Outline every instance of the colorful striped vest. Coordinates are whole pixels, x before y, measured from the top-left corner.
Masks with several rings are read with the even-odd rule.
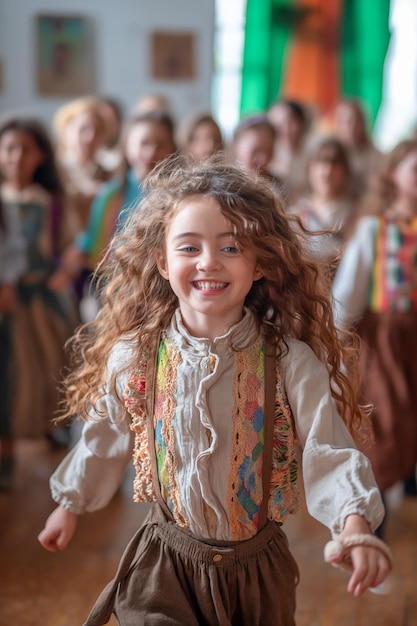
[[[397,311],[401,312],[410,311],[417,311],[417,217],[407,222],[381,217],[378,221],[375,237],[375,251],[372,272],[372,279],[369,300],[369,307],[371,311],[378,312]]]

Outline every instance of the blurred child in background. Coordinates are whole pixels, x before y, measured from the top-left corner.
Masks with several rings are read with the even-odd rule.
[[[158,111],[149,111],[133,117],[127,121],[122,142],[124,160],[120,175],[102,186],[99,193],[95,196],[91,206],[87,227],[77,238],[75,243],[66,256],[66,263],[79,270],[84,267],[93,272],[117,228],[123,224],[129,212],[141,199],[143,181],[158,163],[176,152],[174,123],[168,114]],[[84,318],[94,316],[95,302],[93,295],[93,301],[87,297],[86,302],[93,306],[93,311],[83,313]]]
[[[59,394],[57,388],[61,378],[61,371],[65,364],[64,344],[72,333],[77,320],[70,286],[72,278],[71,273],[62,263],[62,252],[72,243],[75,233],[56,165],[52,144],[44,127],[35,119],[13,117],[0,124],[0,196],[4,212],[18,222],[20,233],[24,240],[26,256],[26,267],[17,284],[17,303],[13,317],[13,336],[11,356],[13,363],[13,432],[16,437],[41,437],[47,435],[55,444],[60,442],[54,438],[56,433],[51,422],[58,407]]]
[[[310,231],[332,231],[321,235],[315,235],[309,239],[309,244],[314,255],[331,263],[339,256],[350,233],[356,217],[359,197],[354,185],[347,150],[341,141],[334,137],[324,137],[317,140],[311,146],[307,156],[306,171],[306,193],[299,198],[288,210],[292,213],[298,215],[303,225]]]
[[[13,384],[11,367],[12,355],[12,329],[13,315],[17,307],[16,283],[26,267],[26,257],[23,239],[17,214],[12,205],[4,206],[0,198],[0,490],[12,488],[14,456],[13,451],[12,396],[11,392]],[[0,152],[0,166],[3,159]]]
[[[281,190],[283,186],[283,180],[273,174],[270,168],[274,154],[274,148],[276,136],[276,132],[274,127],[265,115],[248,117],[242,120],[236,128],[234,132],[231,148],[231,155],[233,160],[242,166],[246,171],[258,174],[274,184],[276,188]]]
[[[372,417],[376,442],[365,452],[371,460],[379,488],[384,491],[398,482],[414,475],[417,458],[417,335],[417,140],[406,140],[397,145],[386,158],[377,179],[377,186],[370,193],[365,205],[368,214],[359,221],[354,235],[348,244],[335,277],[334,294],[337,319],[342,328],[356,328],[361,336],[361,364],[363,379],[362,399],[375,405]]]
[[[179,146],[182,152],[190,155],[198,161],[211,156],[224,149],[224,144],[221,129],[213,117],[210,113],[206,113],[194,116],[191,120],[187,120],[179,134]]]

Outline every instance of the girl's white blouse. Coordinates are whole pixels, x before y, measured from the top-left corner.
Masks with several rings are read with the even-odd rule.
[[[327,370],[307,344],[297,340],[288,340],[288,353],[280,359],[288,400],[292,410],[299,444],[302,451],[302,470],[307,506],[310,514],[329,528],[334,536],[341,532],[347,516],[354,513],[364,516],[374,530],[381,522],[385,511],[368,459],[357,449],[332,400]],[[218,539],[227,538],[227,520],[221,520],[221,497],[228,490],[217,482],[226,480],[228,473],[221,469],[228,466],[227,449],[222,443],[228,432],[227,403],[234,402],[230,385],[213,392],[215,384],[227,385],[234,359],[233,352],[230,348],[232,336],[234,349],[239,343],[248,345],[251,336],[256,337],[257,329],[251,313],[247,311],[242,320],[224,335],[213,341],[191,337],[183,326],[178,310],[168,331],[169,337],[185,350],[200,351],[202,364],[209,358],[217,358],[217,375],[211,389],[207,389],[206,402],[201,404],[193,417],[194,431],[186,442],[182,433],[181,450],[177,450],[181,464],[181,480],[178,485],[182,499],[191,515],[190,530],[201,536],[213,536],[205,529],[204,508],[201,503],[205,493],[218,494],[220,521]],[[127,466],[132,460],[133,438],[125,408],[114,395],[107,393],[101,399],[99,407],[109,418],[85,422],[80,440],[65,458],[52,476],[50,483],[54,500],[69,510],[79,514],[100,509],[108,503],[121,483]],[[109,373],[121,372],[117,379],[118,392],[122,398],[130,371],[123,369],[132,356],[133,344],[127,339],[117,344],[110,358],[108,368]],[[214,472],[202,472],[197,481],[195,474],[195,458],[209,451],[201,449],[202,442],[207,441],[207,423],[221,445],[212,446]],[[201,375],[190,367],[186,385],[182,386],[181,393],[200,395],[205,382]],[[201,406],[207,407],[202,413]]]

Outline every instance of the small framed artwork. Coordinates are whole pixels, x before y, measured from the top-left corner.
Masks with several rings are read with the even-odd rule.
[[[77,96],[95,92],[95,79],[91,25],[87,18],[75,15],[59,15],[45,14],[36,16],[36,72],[37,92],[42,95],[49,96]]]
[[[184,32],[154,32],[151,36],[152,77],[156,79],[169,80],[192,80],[195,76],[195,37],[194,33]]]

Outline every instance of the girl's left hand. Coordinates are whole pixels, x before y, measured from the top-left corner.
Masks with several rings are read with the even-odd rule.
[[[352,572],[346,589],[356,597],[360,597],[367,589],[378,587],[386,578],[390,571],[391,566],[387,558],[381,551],[376,548],[362,545],[357,545],[350,548],[350,560],[352,568]],[[369,525],[364,518],[358,515],[350,515],[346,520],[344,528],[337,541],[342,541],[351,535],[364,533],[372,535]],[[345,556],[341,555],[330,558],[330,562],[336,565],[342,562]]]
[[[375,588],[382,584],[390,572],[390,566],[386,557],[378,549],[367,547],[358,546],[351,548],[351,558],[353,569],[347,588],[348,592],[352,593],[356,597],[360,597],[368,588]]]

